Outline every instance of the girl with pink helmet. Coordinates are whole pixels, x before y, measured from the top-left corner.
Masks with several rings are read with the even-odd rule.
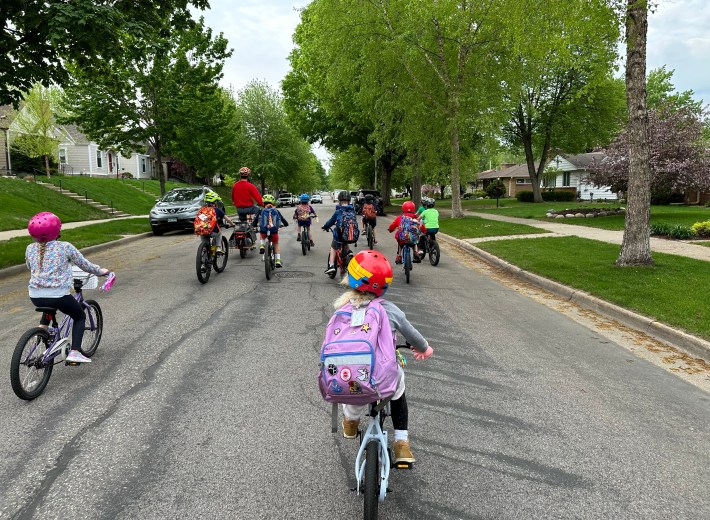
[[[50,212],[42,212],[31,218],[28,225],[28,231],[35,241],[27,246],[25,256],[27,268],[32,272],[28,288],[30,300],[37,307],[50,307],[55,308],[73,319],[71,350],[66,360],[70,363],[82,363],[91,362],[78,349],[81,344],[85,328],[85,314],[80,304],[71,295],[71,288],[73,284],[72,265],[75,265],[84,271],[100,276],[110,274],[108,270],[90,262],[69,242],[59,241],[61,222],[57,216]],[[40,325],[45,328],[50,324],[43,312]]]

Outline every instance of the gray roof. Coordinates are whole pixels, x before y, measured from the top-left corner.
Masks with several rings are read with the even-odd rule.
[[[573,155],[562,155],[564,158],[578,169],[582,170],[587,168],[592,162],[596,160],[598,162],[602,160],[605,156],[603,152],[592,152],[588,153]]]
[[[529,176],[528,167],[526,163],[524,164],[519,164],[498,170],[487,170],[478,174],[478,179],[481,180],[501,178],[528,178]],[[535,168],[537,169],[539,162],[535,163]]]
[[[77,125],[71,124],[66,125],[62,125],[63,130],[67,132],[77,145],[86,145],[90,143],[87,137],[78,129]]]

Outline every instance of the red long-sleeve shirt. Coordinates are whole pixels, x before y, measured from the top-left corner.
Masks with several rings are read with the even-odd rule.
[[[263,207],[263,199],[257,188],[247,180],[242,179],[234,183],[231,196],[235,207],[238,208],[251,207],[255,203]]]
[[[415,213],[405,213],[402,215],[400,215],[389,225],[388,230],[390,233],[392,232],[399,227],[402,216],[407,216],[417,221],[417,217]]]

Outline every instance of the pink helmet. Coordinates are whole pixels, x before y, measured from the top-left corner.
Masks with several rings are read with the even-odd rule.
[[[61,221],[56,215],[50,212],[41,212],[31,218],[28,225],[29,234],[38,242],[46,242],[54,240],[58,238],[61,230]]]

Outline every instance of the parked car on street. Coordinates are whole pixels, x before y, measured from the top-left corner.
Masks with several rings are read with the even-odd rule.
[[[311,203],[314,204],[322,204],[323,202],[323,200],[321,194],[317,193],[315,193],[311,195]]]
[[[377,215],[384,215],[383,199],[379,191],[375,190],[364,189],[360,189],[356,194],[354,204],[353,203],[356,213],[360,214],[365,201],[366,195],[372,195],[373,197],[375,206],[377,210]]]
[[[154,235],[159,236],[166,231],[178,229],[192,229],[198,210],[205,205],[204,198],[205,194],[212,190],[207,186],[200,187],[183,187],[171,189],[160,198],[156,199],[156,203],[149,213],[150,223]],[[224,210],[224,204],[219,200],[217,205]]]
[[[278,195],[277,201],[277,207],[291,206],[295,206],[296,205],[294,196],[288,192],[283,192]]]

